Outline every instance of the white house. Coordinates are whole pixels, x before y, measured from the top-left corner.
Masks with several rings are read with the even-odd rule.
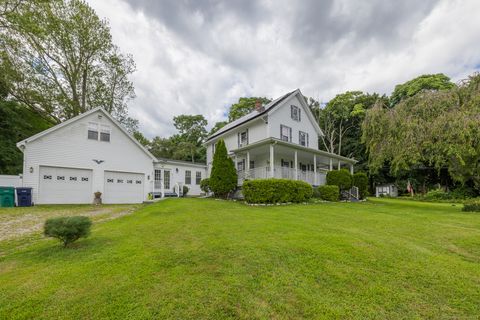
[[[101,191],[103,203],[139,203],[148,199],[150,193],[155,196],[180,195],[183,184],[188,186],[190,195],[197,195],[201,193],[199,186],[200,180],[206,177],[206,165],[173,160],[157,159],[128,133],[112,116],[101,108],[96,108],[37,134],[16,144],[24,152],[23,177],[23,186],[33,188],[33,202],[37,204],[67,204],[93,203],[94,192]]]
[[[301,92],[297,89],[280,97],[264,106],[257,104],[254,111],[228,124],[209,137],[206,142],[208,172],[210,173],[216,142],[220,139],[224,140],[229,154],[234,160],[237,170],[239,179],[238,184],[242,185],[244,179],[273,178],[281,178],[302,180],[314,185],[321,185],[326,183],[326,171],[348,167],[353,174],[353,166],[356,160],[319,150],[318,145],[319,136],[323,135]]]

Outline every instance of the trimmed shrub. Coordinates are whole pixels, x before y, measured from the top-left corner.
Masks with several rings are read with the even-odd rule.
[[[368,185],[368,177],[365,173],[361,172],[356,172],[352,177],[352,184],[359,189],[359,194],[362,199],[367,195]]]
[[[451,195],[448,193],[440,189],[436,189],[428,191],[424,196],[423,195],[424,200],[432,201],[441,200],[449,200],[451,199]]]
[[[227,150],[225,144],[223,140],[219,140],[216,145],[215,149],[215,153],[213,158],[212,169],[210,177],[209,184],[210,189],[216,197],[227,197],[230,192],[234,191],[237,186],[237,173],[232,159],[228,157]]]
[[[480,212],[480,199],[472,199],[467,201],[466,201],[463,206],[462,211],[469,212]]]
[[[210,180],[209,178],[204,178],[206,179],[201,180],[200,184],[200,188],[203,192],[207,193],[211,191],[210,190],[209,184]]]
[[[242,190],[245,200],[249,203],[260,203],[264,204],[281,203],[293,202],[295,203],[304,202],[310,199],[313,194],[313,188],[307,183],[303,181],[290,180],[286,179],[275,179],[270,179],[245,180],[243,184]]]
[[[182,196],[185,197],[186,197],[189,191],[189,190],[188,186],[186,186],[184,185],[182,189],[183,189],[182,192]]]
[[[48,237],[53,237],[58,239],[62,241],[64,246],[65,247],[70,244],[82,237],[87,237],[90,233],[90,229],[92,224],[91,220],[87,217],[81,216],[73,216],[69,217],[60,217],[47,219],[44,225],[44,235]]]
[[[334,185],[338,186],[341,190],[346,190],[351,188],[352,186],[352,176],[349,171],[345,169],[340,169],[342,170],[333,170],[328,172],[326,177],[327,185]]]
[[[314,197],[319,198],[323,200],[330,201],[338,201],[339,199],[340,191],[338,186],[334,185],[324,185],[318,187],[314,189]]]

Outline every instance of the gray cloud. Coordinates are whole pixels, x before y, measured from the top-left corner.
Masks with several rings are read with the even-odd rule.
[[[477,40],[480,35],[480,20],[475,16],[480,9],[480,2],[474,0],[462,1],[420,1],[408,0],[402,1],[308,0],[300,1],[278,0],[215,1],[211,0],[160,1],[150,0],[88,0],[100,15],[110,21],[114,41],[125,51],[133,54],[139,70],[132,76],[138,96],[130,105],[131,114],[140,120],[142,130],[149,136],[165,136],[174,133],[172,117],[184,113],[205,115],[211,124],[224,118],[229,105],[242,96],[253,95],[275,97],[298,87],[306,94],[326,102],[336,94],[348,90],[360,90],[390,93],[394,85],[423,73],[443,72],[457,80],[476,70],[480,62],[480,45]]]

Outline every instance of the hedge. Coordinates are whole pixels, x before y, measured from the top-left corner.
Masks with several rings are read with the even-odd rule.
[[[327,185],[334,185],[338,186],[341,190],[346,190],[351,188],[352,184],[352,176],[349,171],[345,169],[340,169],[342,170],[333,170],[328,172],[327,175],[326,179],[327,181]]]
[[[367,197],[368,183],[368,177],[365,173],[361,172],[357,172],[359,173],[355,173],[352,177],[352,182],[353,186],[356,186],[359,190],[359,194],[361,199],[365,198],[366,195]]]
[[[310,199],[313,194],[313,190],[310,184],[303,181],[290,180],[286,179],[275,179],[261,179],[244,181],[242,191],[246,202],[251,203],[265,204],[294,202],[295,203],[304,202]]]
[[[337,201],[339,200],[340,190],[339,192],[339,187],[335,185],[324,185],[318,187],[314,189],[314,197],[319,198],[323,200],[330,201]]]
[[[464,208],[463,206],[462,211],[469,212],[480,212],[480,200],[478,199],[471,199],[473,200],[469,200],[464,203]]]

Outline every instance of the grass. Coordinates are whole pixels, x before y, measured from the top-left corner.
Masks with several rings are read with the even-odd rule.
[[[170,199],[142,208],[133,214],[95,225],[91,237],[80,241],[71,249],[63,249],[55,240],[35,239],[29,245],[0,258],[0,319],[96,319],[100,318],[135,319],[163,318],[184,319],[296,319],[300,318],[401,319],[429,318],[436,319],[477,319],[480,311],[480,214],[460,212],[461,206],[386,199],[357,203],[326,203],[311,205],[252,207],[239,203],[202,199]]]

